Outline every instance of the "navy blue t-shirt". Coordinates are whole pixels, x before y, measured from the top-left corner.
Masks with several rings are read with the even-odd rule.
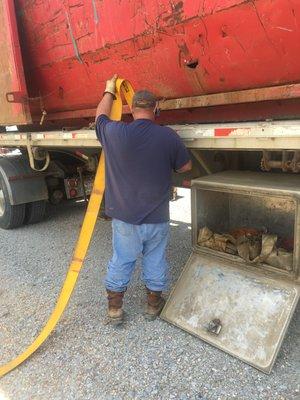
[[[128,223],[137,225],[145,223],[160,223],[169,221],[169,196],[171,185],[171,175],[173,170],[178,170],[186,164],[190,158],[188,152],[177,133],[168,127],[163,127],[147,119],[138,119],[130,123],[112,121],[106,115],[100,115],[96,122],[96,134],[104,150],[106,159],[106,172],[105,211],[108,216],[121,220]]]

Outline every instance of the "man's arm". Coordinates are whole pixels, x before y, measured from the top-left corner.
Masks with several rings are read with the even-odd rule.
[[[117,75],[113,75],[115,76],[106,82],[106,86],[102,100],[100,102],[97,107],[95,121],[97,121],[98,116],[101,115],[105,115],[109,118],[111,111],[113,102],[115,98],[116,89],[116,85]]]
[[[101,115],[105,115],[108,117],[109,117],[111,112],[112,106],[114,99],[113,95],[110,93],[106,92],[97,107],[95,121],[97,121],[98,116]]]
[[[190,159],[184,166],[177,170],[175,171],[178,173],[182,173],[190,171],[192,168],[192,162]]]
[[[171,130],[172,132],[172,140],[173,144],[172,149],[173,147],[172,154],[172,166],[174,171],[178,173],[184,173],[190,171],[192,168],[192,163],[189,152],[188,151],[183,142],[179,136],[175,131]]]

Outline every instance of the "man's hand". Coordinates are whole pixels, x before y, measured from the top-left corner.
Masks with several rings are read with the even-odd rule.
[[[192,168],[192,163],[190,159],[185,165],[178,170],[175,171],[178,173],[184,173],[190,171]]]
[[[116,89],[116,81],[118,77],[116,73],[111,79],[107,80],[106,85],[106,87],[104,93],[108,93],[112,94],[115,99]]]
[[[116,93],[116,81],[118,77],[116,73],[113,77],[106,82],[106,86],[103,97],[99,104],[98,105],[96,112],[96,116],[95,121],[97,121],[98,116],[101,115],[105,115],[109,118],[113,102],[116,97],[115,95]]]

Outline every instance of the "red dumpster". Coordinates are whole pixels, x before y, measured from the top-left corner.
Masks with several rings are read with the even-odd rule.
[[[53,126],[59,121],[68,120],[75,124],[75,119],[92,117],[106,79],[115,72],[131,81],[135,88],[148,88],[162,98],[170,99],[253,89],[265,88],[263,92],[250,91],[249,95],[233,102],[228,97],[207,100],[191,107],[164,107],[173,109],[162,113],[162,120],[166,122],[192,122],[299,117],[299,112],[300,46],[300,2],[295,0],[225,0],[221,2],[216,0],[155,1],[129,0],[70,0],[66,2],[59,0],[45,1],[15,0],[15,8],[12,0],[3,0],[0,10],[1,94],[1,109],[6,109],[5,116],[0,115],[0,124],[40,122],[43,113],[47,114],[44,122]],[[261,104],[254,101],[256,97],[265,101]]]

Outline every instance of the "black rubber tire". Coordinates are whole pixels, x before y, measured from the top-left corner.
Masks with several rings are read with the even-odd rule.
[[[24,222],[25,216],[25,204],[15,205],[11,205],[10,202],[7,188],[4,179],[0,173],[0,191],[4,201],[4,210],[0,211],[0,228],[5,229],[13,229],[22,226]]]
[[[46,203],[45,199],[40,201],[32,202],[26,204],[26,208],[25,223],[28,224],[34,224],[40,222],[45,218],[46,207]]]

